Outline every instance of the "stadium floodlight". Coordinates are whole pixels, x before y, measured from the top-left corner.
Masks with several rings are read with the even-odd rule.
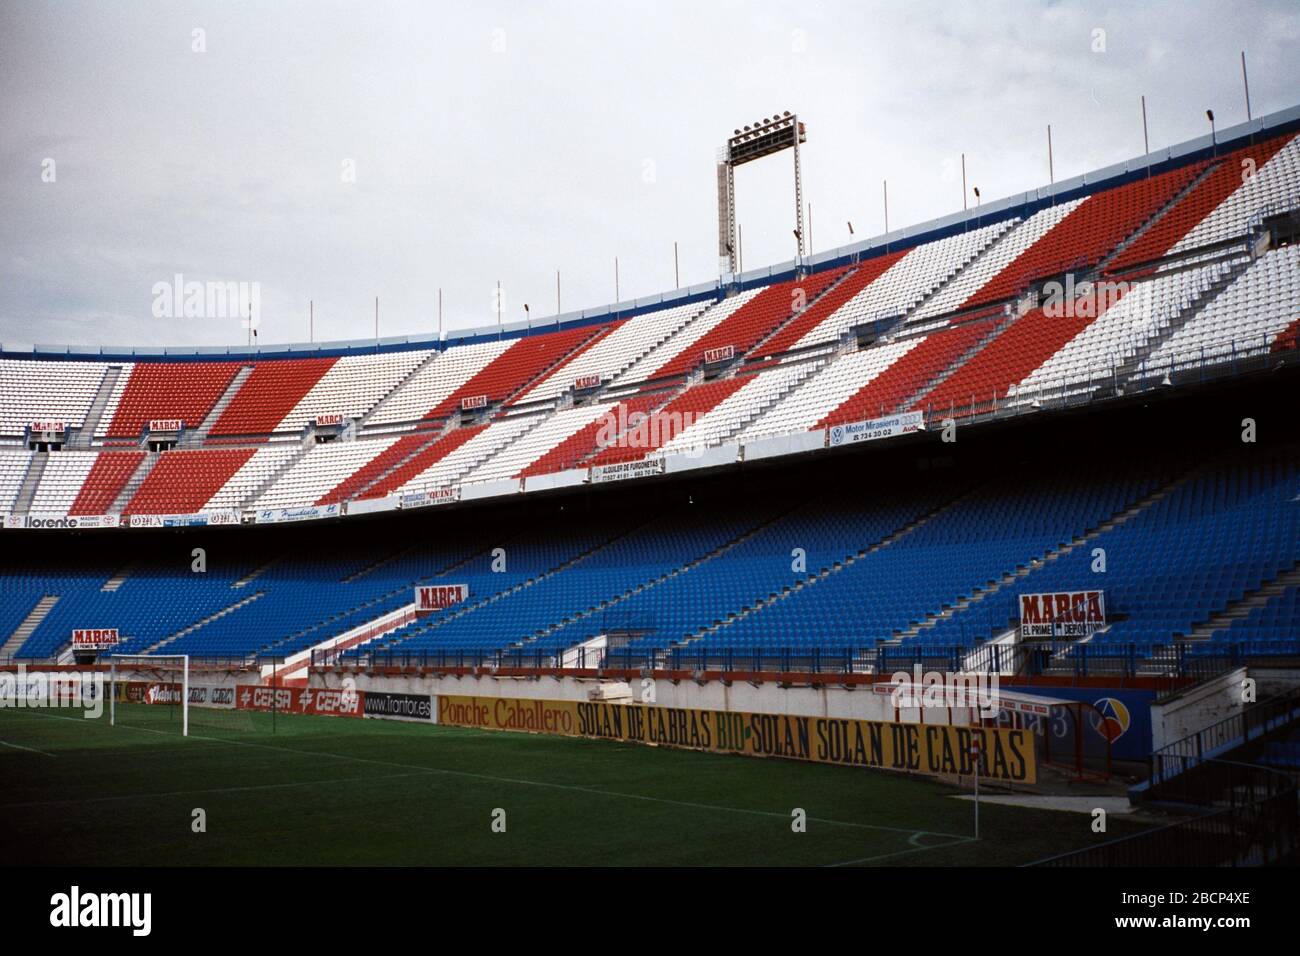
[[[738,271],[738,246],[735,189],[735,167],[787,149],[793,150],[796,221],[795,233],[800,260],[805,254],[804,207],[802,197],[801,169],[799,145],[806,141],[806,128],[793,113],[786,111],[735,130],[720,150],[717,166],[718,210],[718,255],[727,260],[727,271],[733,274]]]
[[[181,716],[181,735],[188,736],[190,696],[189,683],[190,664],[188,655],[128,655],[114,654],[109,656],[109,684],[107,690],[109,701],[110,725],[118,725],[117,703],[120,697],[123,704],[132,707],[148,707],[158,705],[179,707]]]

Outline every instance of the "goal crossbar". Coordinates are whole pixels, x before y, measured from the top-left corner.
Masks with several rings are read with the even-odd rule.
[[[110,725],[116,725],[117,682],[124,679],[123,675],[134,675],[137,680],[141,674],[151,677],[160,684],[180,684],[180,703],[182,718],[182,736],[188,736],[189,708],[189,683],[190,659],[188,655],[150,655],[110,654],[109,659],[109,689]]]

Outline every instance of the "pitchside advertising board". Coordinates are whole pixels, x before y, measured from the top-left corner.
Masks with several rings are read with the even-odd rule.
[[[1023,783],[1036,783],[1035,739],[1031,730],[881,722],[778,714],[765,714],[572,701],[442,696],[438,696],[435,723],[464,727],[526,731],[567,736],[601,738],[713,752],[773,757],[937,775],[973,774],[972,740],[979,741],[980,774],[986,779]]]
[[[836,425],[829,429],[827,435],[827,444],[832,447],[866,441],[882,439],[924,430],[924,415],[919,412],[910,412],[887,417]]]
[[[399,507],[403,509],[426,507],[452,503],[459,501],[461,497],[461,489],[459,485],[446,487],[404,494],[399,498]]]
[[[1082,591],[1020,594],[1020,636],[1025,639],[1075,638],[1090,635],[1106,625],[1104,593],[1100,590],[1084,590]]]
[[[432,696],[356,690],[347,688],[276,688],[260,686],[240,686],[235,693],[233,706],[241,710],[268,711],[319,716],[362,717],[411,720],[429,722],[433,721],[434,711]]]
[[[463,601],[468,597],[468,584],[447,584],[442,585],[416,586],[414,597],[417,612],[428,612],[445,609]]]

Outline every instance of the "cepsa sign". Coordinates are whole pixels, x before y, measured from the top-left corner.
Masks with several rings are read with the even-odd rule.
[[[441,610],[463,601],[468,597],[468,586],[463,584],[419,586],[415,589],[416,612]]]
[[[119,641],[119,633],[117,628],[102,628],[98,629],[73,629],[72,634],[73,650],[99,650],[114,647]]]
[[[1020,594],[1020,637],[1027,638],[1076,637],[1090,635],[1105,626],[1104,592],[1100,590]]]
[[[981,777],[1010,782],[1036,782],[1036,752],[1032,730],[884,722],[779,714],[764,714],[578,701],[492,698],[437,695],[437,724],[597,738],[723,753],[782,758],[935,775],[971,775],[978,760]]]

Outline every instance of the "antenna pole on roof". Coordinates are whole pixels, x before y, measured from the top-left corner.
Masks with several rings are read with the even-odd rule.
[[[443,339],[443,321],[442,298],[442,290],[441,286],[438,290],[438,320],[439,340]]]
[[[1144,153],[1146,157],[1147,165],[1147,174],[1149,179],[1150,173],[1150,155],[1147,116],[1144,93],[1141,97],[1141,106],[1143,126],[1144,142]]]
[[[1047,124],[1047,138],[1049,166],[1049,183],[1054,185],[1054,170],[1052,144],[1051,125]]]
[[[1242,74],[1248,122],[1252,120],[1252,115],[1250,101],[1248,79],[1245,54],[1244,49],[1241,53]]]
[[[968,208],[967,191],[967,183],[966,172],[965,155],[963,151],[961,155],[962,189],[963,207],[964,212]]]

